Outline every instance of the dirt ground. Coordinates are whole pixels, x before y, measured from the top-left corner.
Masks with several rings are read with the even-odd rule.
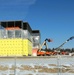
[[[49,66],[54,66],[56,68],[49,68],[45,66],[42,66],[34,65],[34,67],[27,65],[21,65],[20,67],[16,66],[16,68],[13,64],[11,68],[8,67],[10,66],[6,66],[0,65],[0,71],[13,70],[17,69],[25,71],[26,70],[35,72],[38,71],[40,73],[57,73],[59,71],[63,73],[67,72],[70,73],[74,73],[74,72],[73,68],[72,70],[71,67],[62,65],[62,68],[57,68],[56,66],[58,65],[53,64],[49,64]]]
[[[30,57],[31,58],[27,57],[28,58],[24,57],[26,58],[21,58],[21,57],[16,59],[14,58],[5,58],[7,57],[3,58],[0,58],[0,75],[14,75],[14,74],[16,70],[16,74],[19,75],[49,75],[50,72],[50,75],[54,75],[52,74],[57,75],[57,73],[65,73],[63,75],[66,73],[70,73],[68,74],[73,75],[74,73],[74,57],[71,57],[67,56],[69,57],[65,56],[66,57],[62,56],[61,58],[57,58],[45,57],[32,57],[34,58]],[[73,74],[70,74],[71,73]]]

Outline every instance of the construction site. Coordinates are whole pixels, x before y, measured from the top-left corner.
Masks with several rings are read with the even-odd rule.
[[[70,53],[66,51],[60,51],[61,47],[69,41],[73,39],[74,39],[74,36],[73,36],[68,39],[62,44],[59,47],[55,48],[52,52],[52,49],[50,52],[47,42],[53,42],[53,40],[49,38],[45,38],[45,39],[42,44],[41,41],[41,35],[40,30],[33,30],[30,26],[28,22],[18,21],[1,21],[0,24],[0,75],[54,75],[52,74],[57,75],[73,75],[74,73],[74,52]],[[44,50],[43,47],[43,46],[45,46]]]
[[[55,49],[53,50],[55,51],[50,51],[48,50],[48,46],[47,42],[54,42],[49,38],[45,38],[45,39],[41,45],[41,37],[40,30],[32,30],[32,29],[29,24],[28,22],[18,21],[3,21],[1,22],[0,23],[0,56],[47,56],[60,54],[65,55],[69,55],[69,53],[63,51],[59,53],[58,54],[58,50],[60,51],[59,49],[66,43],[70,40],[72,40],[74,37],[74,36],[72,37],[71,37],[61,45],[57,48]],[[43,46],[45,46],[45,48],[43,51]]]
[[[17,21],[2,21],[4,22],[0,22],[0,56],[32,56],[32,50],[35,48],[39,48],[40,42],[40,34],[39,30],[32,30],[29,24],[27,23],[29,22]]]

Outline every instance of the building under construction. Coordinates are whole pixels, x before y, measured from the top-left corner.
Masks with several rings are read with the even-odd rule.
[[[39,30],[32,30],[29,24],[27,23],[29,22],[17,21],[1,21],[0,24],[0,56],[32,56],[33,52],[34,47],[35,48],[39,48],[40,46],[40,34]]]

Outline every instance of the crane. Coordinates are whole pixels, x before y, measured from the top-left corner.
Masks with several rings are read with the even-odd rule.
[[[68,39],[58,47],[55,49],[58,50],[65,44],[69,41],[73,39],[74,39],[74,36],[73,36]]]
[[[73,36],[68,39],[58,47],[54,49],[56,50],[54,51],[60,52],[60,48],[69,41],[73,39],[74,39],[74,36]],[[63,54],[67,54],[69,53],[63,52],[60,53]]]

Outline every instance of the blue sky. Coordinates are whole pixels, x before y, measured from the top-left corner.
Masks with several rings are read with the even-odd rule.
[[[11,20],[21,20],[29,22],[30,25],[32,29],[36,29],[40,30],[41,34],[41,44],[46,38],[50,38],[54,40],[53,41],[52,43],[48,43],[49,47],[49,48],[53,48],[53,47],[55,48],[62,44],[65,40],[66,41],[69,37],[74,36],[74,0],[0,0],[0,21]],[[63,46],[63,48],[74,48],[74,40],[72,40],[70,41]]]

